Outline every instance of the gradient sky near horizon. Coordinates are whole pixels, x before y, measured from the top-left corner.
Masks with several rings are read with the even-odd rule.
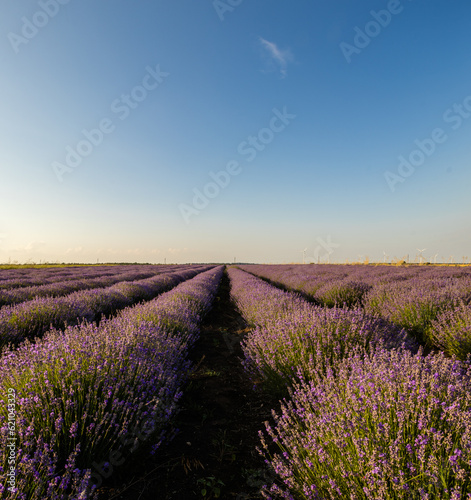
[[[17,2],[3,1],[0,22],[0,261],[119,262],[294,262],[314,260],[336,262],[365,259],[380,261],[417,255],[418,248],[429,261],[471,258],[470,182],[471,178],[471,30],[471,3],[466,0],[315,1],[309,0],[206,0],[142,1],[50,0]]]

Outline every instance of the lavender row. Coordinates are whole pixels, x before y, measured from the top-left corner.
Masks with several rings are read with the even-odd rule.
[[[118,316],[99,325],[86,323],[80,326],[68,327],[64,333],[53,329],[34,344],[26,342],[16,351],[7,351],[0,361],[0,382],[2,406],[0,412],[0,497],[13,500],[85,500],[95,497],[95,491],[117,466],[125,463],[140,446],[156,451],[165,438],[165,428],[175,411],[190,365],[186,358],[188,350],[197,338],[201,319],[211,306],[224,269],[219,267],[201,273],[148,303],[123,310]],[[7,395],[13,393],[15,402],[15,488],[9,491],[8,475],[9,439],[12,427],[7,414]]]
[[[454,342],[462,345],[456,348],[444,347],[443,330],[444,315],[448,314],[446,322],[449,323],[451,313],[471,303],[471,273],[469,268],[442,268],[422,267],[418,268],[350,266],[243,266],[246,270],[287,288],[308,294],[315,303],[328,307],[342,304],[352,308],[362,306],[367,313],[380,317],[403,328],[419,342],[442,349],[448,353],[461,351],[462,358],[470,349],[471,339],[464,329],[454,328]]]
[[[66,274],[61,273],[57,275],[43,274],[41,269],[37,271],[34,275],[26,277],[13,277],[3,274],[4,271],[0,270],[0,290],[12,290],[17,288],[21,288],[45,285],[57,282],[80,279],[80,277],[89,279],[107,276],[114,274],[116,270],[113,272],[110,268],[107,272],[96,270],[92,268],[84,268],[81,273],[75,270]]]
[[[330,307],[337,305],[357,306],[362,304],[369,291],[374,290],[379,287],[387,288],[389,284],[404,285],[404,289],[419,288],[423,290],[435,290],[439,288],[445,288],[452,289],[454,296],[468,302],[471,298],[471,268],[427,267],[405,267],[346,265],[288,265],[253,265],[240,267],[245,270],[288,289],[304,293],[319,305]]]
[[[60,281],[75,280],[81,278],[86,278],[88,279],[107,276],[120,273],[136,271],[136,269],[142,270],[147,272],[159,266],[152,265],[108,265],[106,266],[70,266],[58,268],[31,268],[10,270],[0,270],[0,290],[49,284]]]
[[[52,297],[63,296],[78,291],[96,288],[104,288],[123,281],[132,281],[144,279],[161,273],[165,269],[163,266],[160,268],[145,270],[139,268],[129,271],[90,278],[81,276],[80,278],[70,279],[63,281],[56,281],[51,283],[27,287],[0,290],[0,306],[16,304],[39,297]]]
[[[427,338],[431,344],[441,350],[449,356],[454,356],[462,360],[466,360],[471,352],[471,304],[462,304],[452,310],[446,310],[439,313],[436,319],[431,322],[426,331]]]
[[[400,500],[439,499],[459,500],[471,497],[471,364],[444,357],[443,353],[423,357],[421,349],[415,353],[391,343],[386,350],[381,340],[395,334],[384,325],[364,322],[366,317],[355,316],[361,310],[329,309],[309,305],[302,307],[300,314],[294,314],[300,298],[236,269],[230,269],[231,293],[245,318],[257,326],[245,341],[245,364],[252,374],[280,393],[284,383],[290,387],[289,398],[284,400],[278,413],[274,412],[274,424],[266,423],[265,431],[260,432],[260,452],[278,475],[278,482],[264,488],[264,498],[350,500],[388,498]]]
[[[60,267],[54,267],[40,268],[32,267],[9,269],[0,269],[0,283],[2,286],[4,281],[23,280],[31,284],[41,284],[42,281],[57,279],[61,280],[66,278],[69,276],[75,276],[79,273],[87,273],[99,275],[114,272],[112,268],[123,267],[129,268],[129,266],[72,266]]]
[[[293,288],[306,287],[307,294],[311,283],[315,290],[317,281],[324,282],[344,279],[354,281],[360,281],[367,284],[374,285],[380,283],[399,281],[406,281],[412,278],[435,279],[447,278],[452,279],[471,278],[471,266],[462,267],[424,266],[392,266],[338,265],[245,265],[240,268],[273,281],[284,283]]]
[[[269,390],[279,395],[286,394],[289,386],[297,379],[310,378],[314,372],[325,373],[329,367],[335,367],[340,360],[359,350],[368,352],[372,347],[382,345],[388,348],[397,348],[403,345],[413,351],[417,351],[418,345],[409,337],[405,331],[379,318],[372,317],[360,309],[351,310],[336,307],[329,309],[316,306],[307,302],[297,294],[281,290],[250,274],[235,268],[230,268],[228,272],[231,282],[231,296],[246,321],[255,327],[241,344],[244,354],[244,366],[255,382],[260,382]]]
[[[434,321],[445,311],[453,311],[463,304],[469,303],[471,298],[471,282],[467,280],[457,282],[447,279],[432,279],[426,280],[414,278],[404,282],[380,284],[369,291],[364,300],[364,307],[366,311],[384,318],[401,326],[413,335],[422,343],[433,345],[433,340],[430,329]]]
[[[10,343],[17,344],[27,338],[33,338],[41,335],[51,327],[62,328],[67,324],[72,325],[80,323],[84,319],[91,321],[99,321],[103,315],[110,315],[118,310],[136,303],[142,300],[149,300],[159,294],[171,288],[180,282],[195,276],[199,272],[209,268],[205,267],[192,267],[181,271],[166,273],[142,280],[118,283],[109,287],[75,292],[64,297],[52,297],[38,298],[13,306],[5,306],[0,309],[0,348]]]

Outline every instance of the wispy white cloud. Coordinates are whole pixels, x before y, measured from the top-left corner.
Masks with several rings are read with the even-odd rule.
[[[270,70],[278,70],[284,78],[287,74],[287,69],[288,63],[293,62],[293,55],[289,49],[282,50],[273,42],[271,42],[259,36],[259,40],[262,50],[262,55],[266,61],[267,65]]]

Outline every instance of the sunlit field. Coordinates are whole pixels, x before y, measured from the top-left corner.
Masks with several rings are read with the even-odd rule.
[[[172,451],[171,433],[195,367],[189,356],[201,337],[203,320],[221,299],[222,278],[229,284],[230,304],[245,323],[245,336],[239,340],[243,356],[238,362],[254,393],[265,394],[273,404],[272,420],[259,423],[256,451],[272,481],[258,487],[255,498],[332,499],[464,499],[471,495],[471,424],[468,417],[471,410],[471,268],[461,266],[309,265],[119,265],[0,269],[1,475],[1,496],[7,499],[80,499],[105,498],[120,466]],[[224,498],[224,481],[202,479],[194,492]],[[215,315],[226,314],[220,306]],[[219,341],[228,340],[226,331]]]

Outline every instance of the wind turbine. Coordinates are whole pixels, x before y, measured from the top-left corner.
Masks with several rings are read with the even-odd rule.
[[[419,253],[419,264],[422,264],[423,254],[422,256],[423,252],[427,249],[426,248],[421,250],[419,249],[417,249]]]
[[[307,249],[306,247],[303,251],[302,249],[303,259],[303,264],[305,264],[305,253],[307,250]]]
[[[383,263],[386,263],[386,257],[389,257],[383,249],[383,255],[384,255],[383,259]]]

